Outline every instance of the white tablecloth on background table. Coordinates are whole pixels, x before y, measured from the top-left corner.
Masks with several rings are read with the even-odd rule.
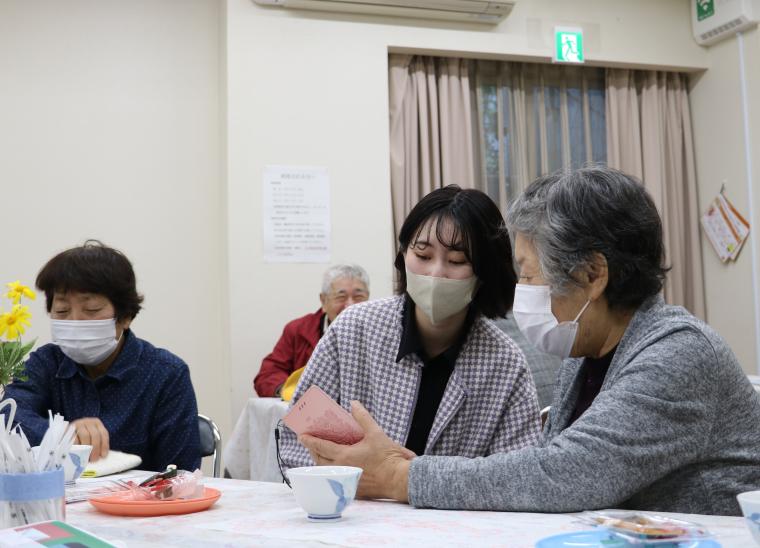
[[[277,464],[274,431],[278,421],[283,417],[287,410],[289,404],[277,398],[250,398],[240,415],[229,440],[225,445],[223,452],[225,467],[232,478],[262,481],[281,482],[282,478]]]
[[[461,547],[465,548],[499,546],[514,548],[532,548],[539,539],[552,535],[590,529],[587,525],[578,523],[573,514],[552,514],[424,510],[393,502],[355,501],[345,511],[341,520],[328,523],[312,523],[298,506],[290,489],[282,484],[223,479],[207,479],[206,485],[222,490],[222,497],[211,509],[194,514],[148,518],[132,518],[111,516],[97,512],[88,502],[81,502],[67,505],[67,521],[106,540],[123,542],[128,548],[154,546],[207,547],[212,546],[298,546],[318,547],[413,546],[421,548]],[[746,548],[754,545],[749,532],[741,517],[665,514],[674,517],[697,522],[712,531],[724,548]]]
[[[748,375],[748,377],[750,381],[758,392],[760,392],[760,376]]]

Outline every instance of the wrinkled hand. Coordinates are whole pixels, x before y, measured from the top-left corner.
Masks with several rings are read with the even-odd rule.
[[[76,430],[76,444],[92,445],[92,450],[89,459],[90,463],[107,456],[109,450],[109,434],[102,422],[99,418],[91,417],[87,417],[71,422]]]
[[[349,446],[337,444],[307,435],[299,436],[299,441],[309,450],[314,461],[319,465],[343,465],[361,467],[363,471],[356,496],[371,498],[390,498],[404,502],[408,502],[408,472],[411,459],[417,457],[414,453],[391,440],[374,420],[368,411],[357,401],[351,401],[351,413],[366,434],[360,442]]]

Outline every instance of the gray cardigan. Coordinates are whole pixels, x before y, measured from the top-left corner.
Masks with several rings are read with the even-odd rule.
[[[562,367],[541,446],[480,458],[422,456],[414,459],[410,467],[408,496],[411,504],[420,507],[545,512],[569,512],[602,508],[619,508],[709,514],[740,514],[735,496],[742,491],[760,489],[760,400],[725,341],[709,327],[680,307],[668,306],[657,295],[638,309],[620,342],[600,392],[589,409],[573,425],[567,426],[578,396],[581,359],[566,359]]]

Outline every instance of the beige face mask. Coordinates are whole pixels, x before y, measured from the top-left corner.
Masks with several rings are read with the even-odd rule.
[[[430,319],[432,324],[435,325],[461,311],[471,302],[477,283],[477,277],[473,275],[465,279],[449,279],[415,274],[406,269],[407,287],[407,292],[414,302]]]

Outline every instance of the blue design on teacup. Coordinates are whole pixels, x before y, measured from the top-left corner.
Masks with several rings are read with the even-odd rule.
[[[335,514],[340,515],[347,505],[348,501],[345,496],[344,489],[343,485],[339,481],[328,479],[328,482],[333,491],[338,497],[335,510]]]
[[[748,527],[754,536],[760,535],[760,513],[756,512],[750,515],[745,517]]]
[[[73,478],[76,479],[79,477],[84,470],[84,466],[82,466],[80,457],[74,453],[70,453],[69,456],[75,467],[75,470]]]

